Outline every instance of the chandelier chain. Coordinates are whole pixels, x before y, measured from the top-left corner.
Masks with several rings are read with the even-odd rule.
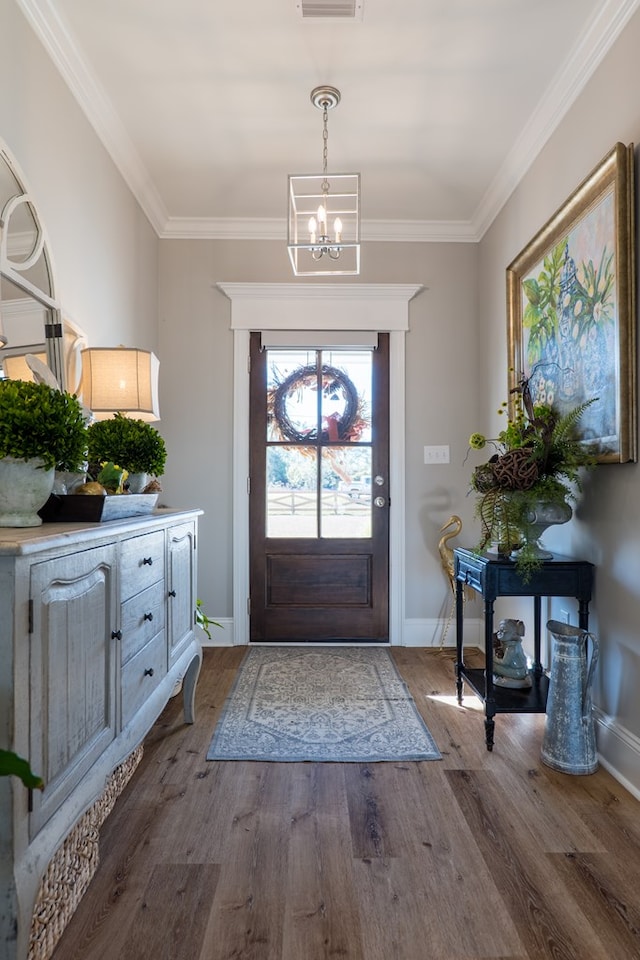
[[[323,103],[323,181],[321,187],[326,205],[326,200],[330,186],[327,177],[328,155],[328,103],[325,99]]]
[[[327,172],[328,154],[328,108],[326,100],[323,106],[323,173],[325,177]]]

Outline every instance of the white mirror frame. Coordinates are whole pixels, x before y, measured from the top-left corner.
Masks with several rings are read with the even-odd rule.
[[[15,162],[4,145],[0,141],[0,161],[6,164],[13,177],[20,186],[23,192],[6,198],[0,198],[3,205],[0,215],[0,276],[5,278],[45,308],[44,336],[48,365],[62,389],[66,389],[67,382],[64,358],[63,327],[59,300],[56,300],[51,258],[45,230],[40,220],[36,206],[29,191],[24,186],[24,179]],[[27,258],[23,261],[18,262],[10,258],[8,248],[10,219],[22,204],[28,204],[35,223],[37,233],[35,242]],[[40,289],[23,274],[43,257],[50,282],[50,292]]]

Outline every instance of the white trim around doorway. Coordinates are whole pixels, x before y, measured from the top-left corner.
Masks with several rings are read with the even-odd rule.
[[[390,545],[389,616],[390,644],[404,645],[405,485],[405,335],[409,325],[408,303],[424,288],[418,284],[290,284],[228,283],[220,282],[215,286],[231,300],[231,326],[234,336],[233,548],[233,602],[234,644],[246,645],[249,641],[249,519],[248,496],[249,456],[249,344],[251,331],[280,330],[366,330],[390,333]]]

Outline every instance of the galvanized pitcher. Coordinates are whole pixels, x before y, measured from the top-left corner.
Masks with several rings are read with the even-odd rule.
[[[592,709],[591,687],[594,671],[599,655],[599,643],[594,635],[584,630],[555,620],[549,620],[546,626],[553,638],[553,645],[545,731],[542,746],[542,761],[549,766],[568,774],[584,775],[594,773],[598,765]],[[587,641],[591,647],[591,655],[587,666]]]

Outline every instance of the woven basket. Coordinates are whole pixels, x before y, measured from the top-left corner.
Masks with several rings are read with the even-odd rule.
[[[72,829],[54,855],[41,880],[32,918],[28,960],[49,960],[66,926],[69,922],[96,871],[99,861],[99,833],[100,829],[142,758],[143,750],[142,744],[120,765],[111,774],[101,795]]]

